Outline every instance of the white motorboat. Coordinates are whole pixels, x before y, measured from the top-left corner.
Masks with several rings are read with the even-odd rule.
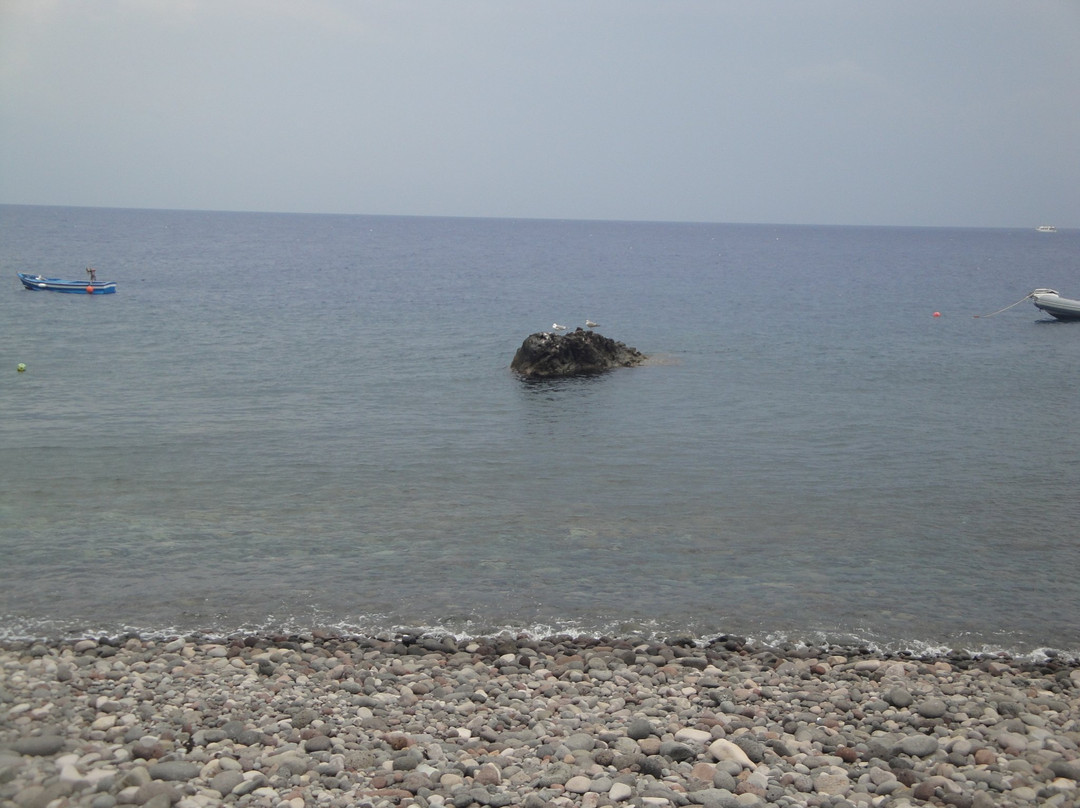
[[[1036,307],[1057,319],[1065,321],[1072,320],[1080,320],[1080,301],[1061,297],[1055,290],[1042,288],[1033,291],[1029,296]]]

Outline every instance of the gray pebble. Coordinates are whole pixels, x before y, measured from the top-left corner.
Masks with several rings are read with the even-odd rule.
[[[153,764],[147,767],[149,774],[154,780],[175,781],[185,781],[193,779],[197,776],[201,767],[195,763],[176,760]]]
[[[669,741],[665,741],[660,744],[659,751],[659,755],[674,761],[688,761],[697,758],[697,753],[689,747],[683,744]]]
[[[263,738],[262,734],[258,731],[245,729],[237,733],[233,739],[239,744],[245,746],[256,746],[261,745]]]
[[[392,763],[394,771],[411,771],[417,768],[422,761],[420,757],[416,754],[410,752],[395,756]]]
[[[315,710],[309,708],[300,710],[291,720],[292,726],[298,729],[302,729],[307,727],[320,716]]]
[[[577,750],[590,751],[595,748],[596,740],[591,734],[578,732],[573,734],[564,741],[565,745],[569,750],[573,751]]]
[[[943,717],[947,711],[947,705],[942,699],[931,699],[920,703],[917,707],[916,710],[920,716],[933,719]]]
[[[692,792],[687,795],[689,804],[705,806],[705,808],[742,808],[742,803],[729,791],[715,788]]]
[[[304,747],[307,752],[313,752],[328,751],[332,749],[333,743],[331,739],[324,735],[317,735],[304,742]]]
[[[1076,781],[1080,781],[1080,760],[1056,760],[1050,763],[1049,768],[1055,776],[1062,777]]]
[[[220,772],[210,779],[210,788],[214,789],[224,796],[230,794],[238,785],[244,781],[243,773],[233,770]]]
[[[65,742],[63,738],[56,736],[40,735],[21,738],[12,743],[12,748],[20,754],[31,756],[48,756],[56,754],[64,748]]]
[[[905,754],[915,757],[928,757],[936,752],[939,747],[939,742],[935,737],[923,735],[912,735],[904,738],[900,744],[900,750]]]
[[[734,776],[729,772],[718,769],[714,775],[712,781],[713,786],[718,789],[723,789],[733,793],[737,786],[737,782]],[[813,785],[811,780],[808,776],[807,779],[811,790]]]
[[[737,735],[732,739],[734,743],[742,749],[750,760],[755,763],[761,763],[764,759],[764,752],[765,748],[763,744],[747,734],[742,735]]]
[[[911,693],[906,689],[902,687],[896,687],[888,691],[883,697],[887,703],[895,707],[900,708],[906,708],[910,706],[914,703],[914,699]]]
[[[860,650],[756,649],[748,641],[729,638],[712,646],[654,643],[638,639],[538,640],[505,636],[461,642],[431,638],[249,638],[212,643],[189,639],[160,644],[135,639],[0,647],[0,804],[36,808],[52,803],[114,808],[120,804],[209,806],[211,802],[283,808],[302,803],[330,808],[385,808],[411,801],[421,808],[524,805],[528,808],[645,805],[845,808],[930,801],[956,808],[1068,808],[1080,790],[1080,728],[1080,666],[1058,660],[1028,667],[1002,660],[879,658]]]
[[[664,776],[665,767],[666,763],[665,759],[657,755],[652,755],[646,757],[639,762],[639,770],[644,775],[649,775],[659,780]]]

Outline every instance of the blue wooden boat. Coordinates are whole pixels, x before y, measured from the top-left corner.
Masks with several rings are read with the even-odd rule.
[[[27,290],[42,290],[83,294],[110,294],[116,292],[116,282],[69,280],[43,277],[39,275],[34,275],[23,273],[17,273],[20,280]]]

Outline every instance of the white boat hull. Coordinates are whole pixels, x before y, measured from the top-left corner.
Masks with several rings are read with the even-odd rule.
[[[1067,321],[1072,320],[1080,320],[1080,301],[1060,297],[1054,290],[1043,289],[1032,292],[1031,297],[1035,306],[1039,309],[1059,320]]]

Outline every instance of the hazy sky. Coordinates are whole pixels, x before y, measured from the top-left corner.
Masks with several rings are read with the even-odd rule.
[[[1064,0],[242,0],[0,0],[0,203],[466,216],[898,225],[1080,227],[1080,1]]]

